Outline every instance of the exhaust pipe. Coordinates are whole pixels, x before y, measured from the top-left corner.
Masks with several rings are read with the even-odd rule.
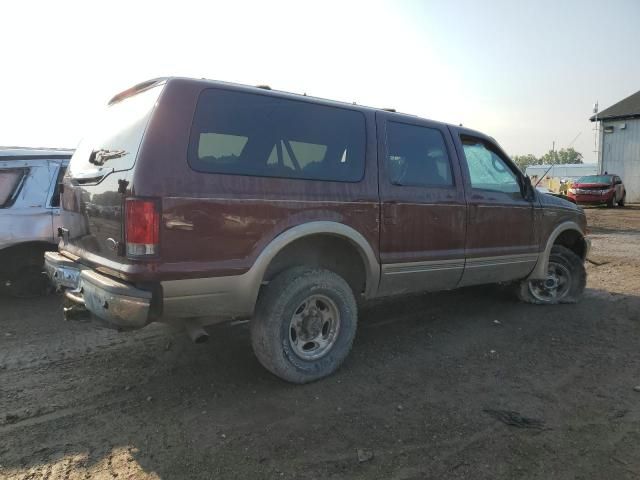
[[[209,338],[209,334],[203,329],[201,325],[197,320],[190,319],[185,321],[185,328],[188,335],[193,342],[197,344],[207,342]]]
[[[63,307],[63,317],[65,321],[87,321],[91,319],[90,313],[86,308],[84,300],[73,292],[68,290],[64,292]]]

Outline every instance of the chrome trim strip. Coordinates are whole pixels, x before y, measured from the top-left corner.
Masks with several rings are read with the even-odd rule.
[[[433,261],[407,262],[403,263],[385,264],[382,265],[382,271],[383,275],[390,275],[414,273],[429,272],[433,272],[447,270],[464,269],[464,258],[460,259]]]
[[[522,263],[535,263],[539,257],[539,253],[534,253],[530,254],[510,255],[488,257],[484,257],[467,259],[466,262],[465,268],[479,268]]]
[[[535,263],[538,259],[539,253],[532,253],[530,254],[515,254],[487,257],[483,257],[464,259],[458,259],[434,261],[427,261],[385,264],[382,265],[382,275],[408,274],[424,272],[431,272],[469,268],[479,268],[522,263]]]

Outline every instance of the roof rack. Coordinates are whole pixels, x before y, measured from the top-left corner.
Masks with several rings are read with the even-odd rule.
[[[394,112],[395,114],[396,110],[395,108],[382,108],[382,110],[390,112]]]
[[[266,90],[272,90],[270,86],[269,85],[261,84],[260,85],[256,85],[256,88],[258,88]]]

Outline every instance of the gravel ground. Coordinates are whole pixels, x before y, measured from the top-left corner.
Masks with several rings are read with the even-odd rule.
[[[262,369],[251,352],[246,322],[212,328],[210,343],[192,346],[184,334],[157,324],[135,333],[118,333],[86,323],[63,322],[57,296],[33,300],[0,299],[0,477],[25,479],[202,478],[391,479],[640,478],[640,390],[639,336],[640,332],[640,206],[622,209],[588,208],[593,242],[587,292],[580,304],[546,307],[519,304],[505,287],[486,287],[410,297],[373,304],[362,311],[358,338],[344,367],[332,377],[310,385],[294,386],[283,383]]]

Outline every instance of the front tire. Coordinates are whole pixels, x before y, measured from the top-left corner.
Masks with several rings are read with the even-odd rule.
[[[300,384],[314,381],[332,374],[342,363],[350,351],[355,336],[357,324],[357,305],[351,288],[343,278],[333,272],[319,268],[295,267],[282,272],[264,287],[259,296],[254,317],[251,322],[251,341],[256,357],[265,368],[277,376],[289,382]]]
[[[556,244],[551,250],[547,278],[543,280],[523,280],[518,287],[518,296],[520,300],[528,303],[544,305],[564,303],[576,303],[581,296],[586,285],[586,271],[582,259],[572,251],[565,247]]]
[[[618,203],[618,206],[621,207],[625,207],[626,197],[626,192],[625,192],[622,198]]]

